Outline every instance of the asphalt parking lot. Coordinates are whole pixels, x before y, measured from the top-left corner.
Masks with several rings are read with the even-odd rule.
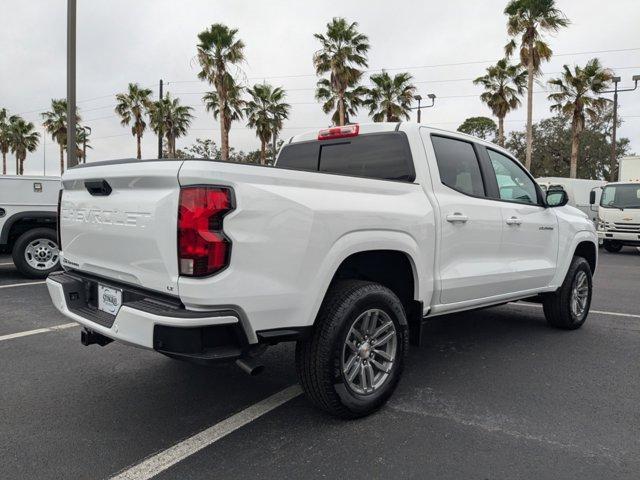
[[[393,399],[381,412],[360,421],[338,421],[312,408],[302,396],[297,395],[292,345],[272,347],[264,356],[265,373],[251,378],[234,365],[203,367],[183,363],[149,352],[116,344],[85,347],[80,344],[79,331],[51,306],[44,284],[20,278],[7,256],[0,256],[0,479],[110,478],[120,473],[131,478],[144,478],[146,466],[135,467],[153,455],[164,465],[158,479],[277,478],[598,479],[640,478],[640,251],[626,247],[619,255],[601,251],[591,315],[583,328],[572,333],[547,328],[540,306],[520,303],[435,319],[428,325],[423,347],[411,349],[405,375]],[[192,436],[212,427],[214,437],[219,427],[232,432],[183,459],[173,445],[193,446]],[[283,391],[290,400],[242,426],[243,414]],[[18,336],[13,334],[35,330],[32,335]]]

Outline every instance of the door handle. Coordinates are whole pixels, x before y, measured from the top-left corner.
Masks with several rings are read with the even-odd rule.
[[[464,215],[459,212],[455,212],[455,213],[447,215],[446,220],[451,223],[458,223],[456,222],[462,223],[466,223],[468,220],[468,216]]]
[[[506,220],[506,224],[510,225],[514,225],[518,226],[521,225],[522,221],[519,217],[513,216]]]

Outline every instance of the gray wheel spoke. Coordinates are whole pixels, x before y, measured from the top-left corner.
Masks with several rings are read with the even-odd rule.
[[[351,369],[358,359],[359,358],[357,354],[353,354],[350,358],[345,365],[343,371],[348,375]]]
[[[393,361],[393,357],[386,352],[387,351],[377,349],[373,349],[373,353],[377,356],[379,356],[383,358],[388,361]]]
[[[361,364],[360,362],[357,358],[356,360],[353,365],[352,364],[351,370],[347,375],[347,379],[349,382],[353,382],[353,381],[360,370]]]
[[[371,364],[372,364],[379,370],[385,373],[390,373],[391,369],[391,367],[388,368],[381,364],[376,360],[374,359],[370,359]]]
[[[371,318],[371,313],[369,312],[362,321],[361,326],[361,334],[364,336],[368,335],[370,326]]]
[[[373,368],[369,362],[365,367],[365,371],[368,377],[368,383],[371,388],[373,388],[374,384],[375,374]]]
[[[385,331],[394,324],[392,323],[394,322],[390,321],[385,323],[376,330],[371,336],[371,337],[374,341]]]
[[[358,351],[358,347],[350,340],[348,340],[344,343],[354,352],[356,352]]]
[[[364,392],[367,392],[368,388],[367,386],[367,382],[365,368],[364,364],[360,363],[360,367],[359,369],[361,386]]]
[[[381,338],[372,343],[374,347],[377,347],[383,345],[389,341],[392,337],[395,337],[395,331],[390,331],[392,332],[389,332]]]

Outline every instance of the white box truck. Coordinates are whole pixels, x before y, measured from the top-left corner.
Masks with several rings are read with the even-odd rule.
[[[61,187],[60,177],[26,176],[0,176],[0,251],[11,252],[16,269],[24,275],[31,278],[44,278],[51,272],[59,268],[59,250],[56,230],[58,197]]]
[[[619,165],[619,173],[618,182],[608,183],[602,190],[601,200],[597,200],[595,191],[591,194],[590,203],[599,205],[598,210],[597,231],[600,243],[608,252],[618,252],[625,246],[633,246],[640,247],[640,156],[628,156],[621,159]]]

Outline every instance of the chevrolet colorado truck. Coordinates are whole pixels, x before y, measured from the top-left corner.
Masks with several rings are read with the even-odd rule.
[[[58,311],[82,325],[82,343],[104,345],[114,340],[193,362],[235,361],[252,373],[260,366],[257,357],[271,344],[296,341],[295,363],[302,387],[313,404],[339,417],[362,417],[380,408],[398,386],[410,342],[419,343],[421,327],[430,317],[527,299],[541,301],[549,325],[564,329],[580,328],[588,315],[597,260],[597,238],[593,223],[580,211],[568,205],[565,191],[552,191],[545,196],[528,171],[504,149],[473,137],[409,123],[381,123],[331,128],[295,136],[282,147],[274,167],[203,160],[119,160],[79,165],[64,174],[60,210],[61,272],[49,275],[46,285]]]

